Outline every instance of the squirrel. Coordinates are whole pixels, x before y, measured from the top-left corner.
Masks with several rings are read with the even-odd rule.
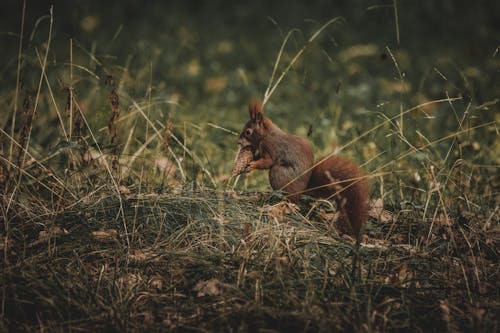
[[[369,185],[365,175],[357,165],[350,160],[337,156],[331,156],[320,159],[315,164],[312,149],[308,141],[300,137],[288,134],[282,130],[268,118],[264,116],[261,102],[254,102],[249,105],[250,119],[245,125],[238,139],[239,147],[251,147],[254,158],[248,164],[243,171],[247,173],[257,169],[264,170],[269,170],[269,179],[271,186],[274,190],[283,190],[288,193],[288,198],[292,201],[297,201],[303,194],[322,199],[335,199],[342,217],[348,220],[338,226],[340,230],[359,238],[361,230],[367,219]]]

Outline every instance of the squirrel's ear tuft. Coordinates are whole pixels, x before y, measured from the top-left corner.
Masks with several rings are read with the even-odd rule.
[[[249,111],[250,117],[253,122],[261,122],[263,117],[263,113],[262,106],[261,102],[257,100],[253,101],[249,104]]]

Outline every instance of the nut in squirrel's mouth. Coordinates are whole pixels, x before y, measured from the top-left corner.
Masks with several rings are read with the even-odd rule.
[[[233,164],[233,168],[231,174],[232,176],[236,176],[249,171],[247,168],[254,158],[254,154],[253,149],[251,145],[248,145],[244,146],[240,145],[239,148],[237,155]]]

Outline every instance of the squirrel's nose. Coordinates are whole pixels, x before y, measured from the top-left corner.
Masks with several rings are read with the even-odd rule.
[[[242,147],[250,146],[253,144],[250,141],[243,137],[239,137],[237,143]]]

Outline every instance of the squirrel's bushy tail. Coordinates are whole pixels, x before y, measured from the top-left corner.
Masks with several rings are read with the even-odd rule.
[[[357,165],[347,159],[337,156],[332,156],[320,162],[317,166],[313,168],[311,177],[308,186],[309,190],[306,194],[316,197],[327,199],[335,199],[338,205],[338,209],[343,213],[348,220],[352,234],[357,237],[360,233],[362,226],[366,223],[368,211],[368,207],[369,185],[366,177]]]
[[[354,235],[357,236],[361,233],[362,226],[366,223],[368,211],[368,183],[365,178],[358,180],[354,180],[350,183],[349,187],[344,189],[344,193],[339,194],[347,199],[344,208]],[[359,177],[364,177],[364,175],[359,175]]]

